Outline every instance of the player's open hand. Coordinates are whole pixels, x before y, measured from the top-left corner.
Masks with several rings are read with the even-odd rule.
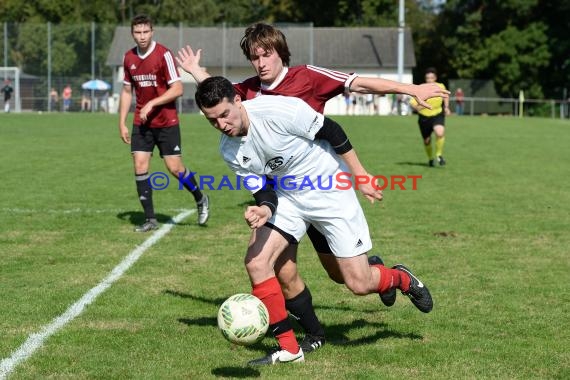
[[[256,229],[264,225],[268,221],[271,216],[271,210],[266,206],[248,206],[244,214],[245,221],[251,229]]]
[[[382,201],[383,199],[383,191],[379,187],[377,183],[377,179],[373,178],[374,177],[368,174],[369,180],[364,183],[359,183],[358,188],[363,195],[373,204],[375,200]]]
[[[194,54],[194,52],[190,45],[186,45],[186,47],[181,48],[178,52],[178,56],[175,58],[180,67],[187,72],[191,74],[197,70],[200,70],[201,68],[199,65],[201,54],[201,49],[198,49]]]
[[[426,101],[427,99],[435,97],[449,98],[450,91],[443,89],[435,83],[425,83],[417,86],[414,96],[419,106],[430,109],[432,108]]]
[[[128,128],[124,125],[120,125],[119,128],[120,137],[122,141],[126,144],[130,144],[131,140],[130,141],[130,136]]]

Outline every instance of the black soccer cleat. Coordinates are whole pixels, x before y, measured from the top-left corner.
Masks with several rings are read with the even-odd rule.
[[[303,350],[304,349],[300,348],[298,353],[294,354],[279,347],[272,350],[265,356],[261,358],[249,361],[248,364],[249,366],[268,365],[272,365],[282,363],[295,363],[304,362],[304,355]]]
[[[435,165],[435,161],[434,159],[430,159],[428,162],[428,166],[430,167],[434,167]]]
[[[323,336],[316,336],[308,334],[305,336],[300,344],[300,346],[304,354],[308,354],[317,350],[321,348],[325,343],[325,337]]]
[[[407,292],[402,291],[402,294],[408,296],[413,304],[421,311],[425,313],[429,313],[433,307],[433,303],[431,295],[428,289],[408,268],[401,264],[397,264],[392,268],[404,272],[409,276],[410,280],[410,286]]]
[[[390,288],[388,291],[382,294],[378,294],[383,304],[388,307],[393,306],[396,300],[396,288]],[[378,256],[373,255],[375,256],[372,256],[368,257],[368,261],[369,265],[384,265],[383,260]]]
[[[154,220],[147,219],[145,223],[141,225],[136,227],[134,230],[136,232],[147,232],[158,229],[159,228],[158,223]]]
[[[437,157],[439,165],[441,166],[445,166],[446,164],[446,162],[443,156],[439,156]]]

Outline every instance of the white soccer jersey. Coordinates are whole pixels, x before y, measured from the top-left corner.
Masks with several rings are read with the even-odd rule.
[[[234,137],[222,136],[220,146],[221,153],[224,159],[235,173],[243,177],[267,175],[279,179],[285,176],[294,177],[296,182],[309,177],[314,185],[334,174],[339,167],[335,154],[328,142],[320,140],[314,140],[315,135],[323,125],[324,116],[314,110],[303,101],[294,97],[272,96],[261,96],[254,99],[242,102],[247,111],[250,123],[247,135],[242,137]],[[278,185],[277,190],[281,190]]]
[[[328,142],[321,140],[314,140],[315,135],[323,125],[324,116],[313,109],[303,101],[297,98],[268,95],[242,102],[249,118],[249,128],[246,136],[240,137],[221,136],[220,151],[225,161],[235,173],[243,177],[252,177],[259,178],[265,175],[273,177],[277,184],[276,189],[279,200],[276,213],[272,217],[269,222],[299,241],[310,223],[325,236],[334,255],[338,257],[352,257],[369,251],[372,246],[367,223],[353,188],[341,190],[334,187],[336,175],[341,172],[340,165],[336,155]],[[252,189],[252,181],[247,182],[254,194],[260,187]],[[285,184],[281,179],[285,177],[291,178]],[[294,182],[297,186],[290,186],[290,181]],[[302,188],[301,184],[310,184]]]

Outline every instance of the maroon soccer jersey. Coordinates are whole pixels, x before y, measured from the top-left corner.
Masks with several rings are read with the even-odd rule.
[[[288,68],[284,77],[275,81],[269,88],[262,88],[260,80],[258,76],[252,77],[240,83],[234,84],[237,93],[244,99],[251,99],[259,95],[279,95],[297,97],[303,100],[318,112],[323,113],[326,101],[338,95],[343,93],[350,83],[356,76],[337,71],[309,65],[302,65]]]
[[[133,124],[136,125],[144,125],[140,119],[140,109],[151,100],[165,93],[173,82],[179,81],[180,77],[171,52],[164,46],[153,41],[153,44],[144,55],[139,55],[137,47],[130,50],[125,54],[123,62],[124,70],[124,84],[133,86],[136,98],[136,107]],[[152,128],[158,128],[169,127],[180,124],[179,123],[175,100],[171,102],[160,106],[155,106],[148,116],[147,125]]]

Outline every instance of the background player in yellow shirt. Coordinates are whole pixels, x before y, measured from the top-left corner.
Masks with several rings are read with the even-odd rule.
[[[449,103],[449,98],[435,97],[426,101],[433,109],[428,109],[418,104],[414,97],[411,99],[410,104],[419,114],[418,122],[423,139],[425,148],[428,158],[428,162],[429,166],[434,166],[434,158],[431,140],[432,133],[436,134],[436,154],[439,165],[444,166],[446,162],[443,156],[443,148],[445,140],[445,116],[450,114]],[[437,81],[437,73],[435,68],[427,68],[425,75],[425,83],[435,83],[445,90],[445,86]]]

